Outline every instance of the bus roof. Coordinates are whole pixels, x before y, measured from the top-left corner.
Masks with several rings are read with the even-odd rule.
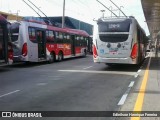
[[[118,21],[125,20],[129,19],[129,20],[133,19],[137,20],[135,18],[131,16],[132,17],[120,17],[116,18],[118,17],[106,18],[100,18],[96,21],[98,22],[103,21],[111,21],[112,23],[113,20]]]
[[[53,26],[48,25],[48,29],[51,30],[63,32],[72,34],[76,34],[84,36],[89,36],[89,35],[86,31],[75,29],[65,28],[61,28]]]
[[[44,25],[46,25],[48,30],[52,30],[56,31],[63,32],[71,34],[81,35],[87,37],[91,36],[86,32],[87,31],[81,30],[68,28],[64,28],[56,27],[52,25],[48,25],[43,22],[36,21],[34,20],[35,21],[29,20],[23,20],[20,22],[27,22],[39,24]]]

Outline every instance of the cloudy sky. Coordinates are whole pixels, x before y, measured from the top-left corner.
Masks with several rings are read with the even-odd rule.
[[[94,24],[93,18],[98,18],[102,16],[101,10],[105,10],[105,16],[111,16],[111,13],[107,10],[100,4],[95,0],[66,0],[65,13],[66,16],[72,17],[83,21],[92,24]],[[115,3],[120,7],[121,6],[124,13],[128,16],[135,16],[135,17],[138,21],[144,30],[146,31],[147,35],[149,34],[147,24],[146,26],[145,19],[143,13],[143,11],[141,5],[141,0],[112,0]],[[0,0],[0,11],[7,12],[15,14],[18,12],[18,15],[23,16],[38,16],[35,12],[24,3],[23,0]],[[63,0],[30,0],[31,1],[38,7],[48,16],[62,16],[63,12]],[[118,15],[119,15],[119,12],[115,6],[110,2],[110,0],[98,0],[100,1],[108,7],[108,8],[112,6],[113,11]],[[39,13],[40,13],[37,9],[36,11]],[[29,0],[24,0],[27,2]],[[120,13],[121,16],[123,14],[121,13]],[[40,15],[44,16],[43,14]]]

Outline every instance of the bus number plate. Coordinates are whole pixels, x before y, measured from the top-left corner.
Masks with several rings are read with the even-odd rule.
[[[118,51],[110,51],[110,54],[114,54],[113,55],[118,53],[116,52]]]
[[[118,49],[116,48],[110,48],[110,49],[109,53],[112,54],[117,54]]]

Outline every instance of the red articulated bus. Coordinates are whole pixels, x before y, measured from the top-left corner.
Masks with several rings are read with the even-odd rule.
[[[88,34],[84,31],[75,29],[63,28],[56,27],[52,25],[45,24],[44,22],[40,22],[33,20],[25,20],[18,22],[12,23],[10,28],[14,54],[13,59],[14,57],[14,61],[26,61],[33,62],[48,61],[52,63],[53,62],[57,60],[57,61],[61,61],[66,58],[68,58],[80,56],[86,56],[87,52],[87,46],[89,38],[89,34]]]

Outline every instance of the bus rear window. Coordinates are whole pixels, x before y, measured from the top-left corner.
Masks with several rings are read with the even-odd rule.
[[[130,34],[100,34],[99,36],[101,41],[106,42],[116,43],[117,42],[123,42],[127,40],[129,35]]]
[[[105,21],[100,21],[97,23],[98,25],[99,32],[129,32],[131,21],[130,19],[125,19],[127,20],[119,21],[107,21],[103,22]]]

